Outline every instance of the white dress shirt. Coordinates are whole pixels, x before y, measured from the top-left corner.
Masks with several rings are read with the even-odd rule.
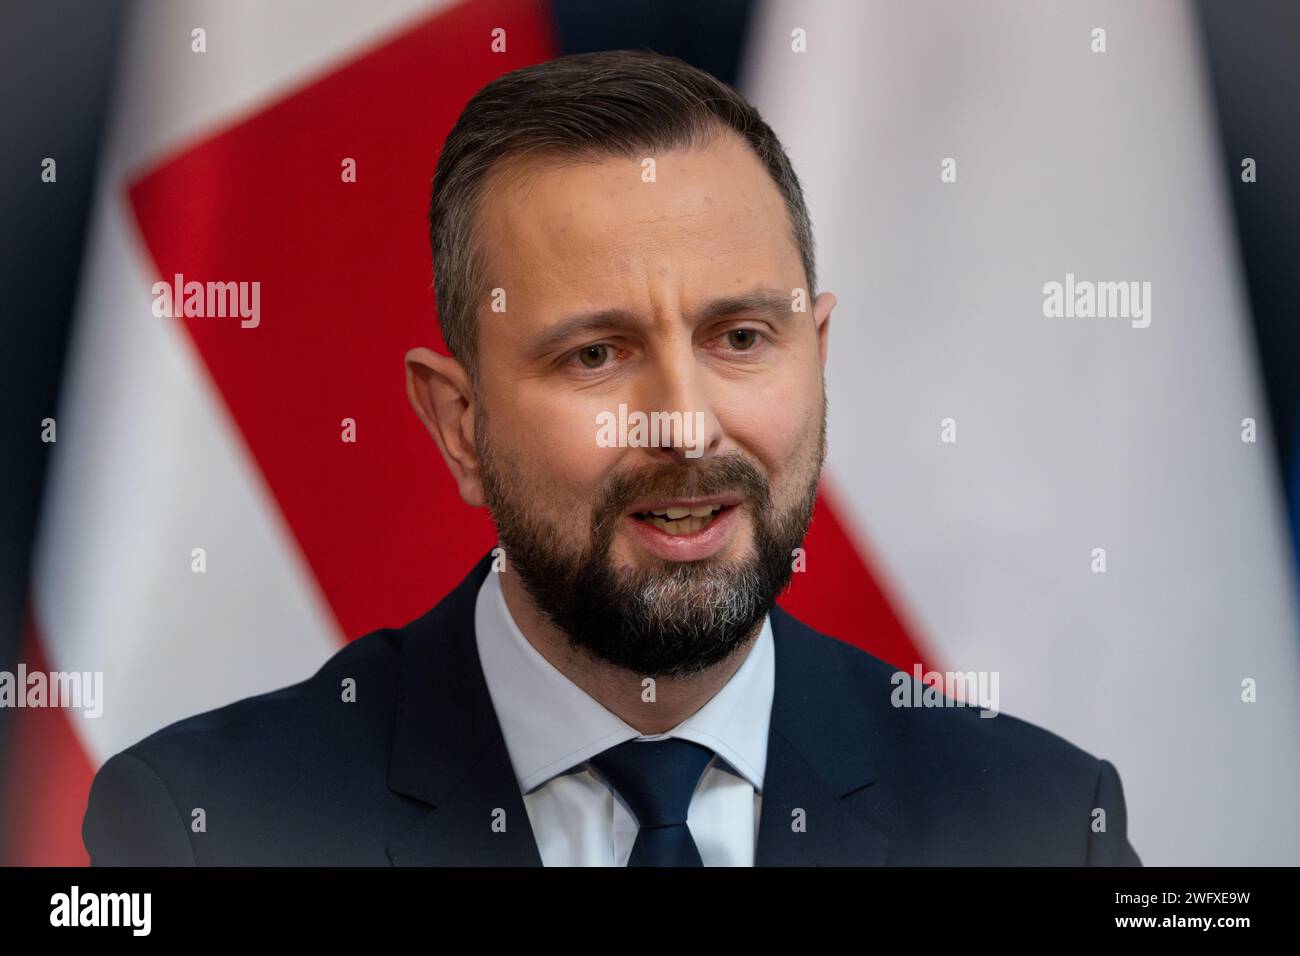
[[[586,760],[628,739],[684,738],[715,751],[690,801],[687,824],[705,866],[752,866],[757,838],[776,665],[769,617],[765,619],[759,637],[729,681],[699,710],[663,735],[643,735],[603,706],[548,662],[521,633],[505,602],[498,573],[489,572],[478,593],[475,612],[476,640],[483,672],[544,866],[626,866],[638,831],[636,820],[619,795]]]

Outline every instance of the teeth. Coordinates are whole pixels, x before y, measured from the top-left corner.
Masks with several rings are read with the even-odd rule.
[[[665,509],[656,509],[650,513],[673,520],[677,520],[688,516],[699,517],[706,517],[721,509],[722,505],[705,505],[691,507],[672,507]]]
[[[675,508],[662,512],[655,512],[646,518],[647,522],[671,535],[677,536],[695,533],[710,524],[714,514],[722,506],[704,506],[695,509]],[[671,516],[680,512],[675,519],[664,515]],[[699,515],[694,512],[704,512]]]
[[[677,520],[667,520],[657,515],[652,515],[647,521],[670,535],[678,536],[690,534],[699,531],[712,520],[708,517],[696,517],[690,516]]]

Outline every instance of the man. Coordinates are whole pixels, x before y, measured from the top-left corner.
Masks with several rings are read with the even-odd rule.
[[[93,863],[243,864],[848,865],[911,864],[1135,864],[1117,770],[1044,730],[1004,715],[982,720],[976,707],[896,708],[894,669],[872,656],[808,628],[775,605],[810,521],[825,450],[824,368],[834,296],[815,292],[812,234],[799,183],[775,134],[736,92],[673,58],[626,52],[567,57],[500,77],[473,97],[448,138],[436,171],[430,217],[440,323],[451,357],[420,347],[406,355],[408,395],[470,506],[490,509],[501,541],[435,609],[401,629],[375,632],[352,643],[303,683],[177,722],[112,758],[97,774],[82,830]]]

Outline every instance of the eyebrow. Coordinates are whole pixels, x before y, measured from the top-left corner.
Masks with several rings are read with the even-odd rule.
[[[614,308],[573,315],[560,320],[541,332],[528,349],[532,357],[541,357],[582,333],[634,327],[643,323],[636,314],[623,309]],[[773,288],[760,288],[739,295],[723,297],[709,301],[699,312],[692,325],[696,325],[733,315],[756,313],[780,323],[789,319],[795,314],[792,309],[792,295]]]

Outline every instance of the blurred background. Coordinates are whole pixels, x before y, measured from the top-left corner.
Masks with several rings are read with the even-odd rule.
[[[497,74],[567,52],[640,47],[677,55],[740,87],[784,140],[815,218],[820,286],[837,294],[828,367],[831,450],[803,571],[780,603],[814,626],[903,667],[998,671],[1001,711],[1036,722],[1119,767],[1128,802],[1130,838],[1146,864],[1300,864],[1300,654],[1296,602],[1300,350],[1297,331],[1300,6],[1287,0],[1069,2],[412,0],[143,1],[6,0],[0,8],[0,228],[5,439],[0,554],[0,670],[103,672],[103,715],[56,708],[0,706],[0,863],[84,864],[79,827],[92,773],[107,757],[173,720],[307,677],[343,641],[415,618],[444,595],[495,540],[489,520],[462,506],[437,452],[405,402],[401,356],[416,343],[439,346],[424,215],[439,146],[469,96]],[[153,316],[151,285],[175,276],[260,280],[262,322]],[[1151,282],[1150,320],[1044,317],[1044,284],[1078,281]],[[351,418],[358,441],[340,443],[341,421]]]

